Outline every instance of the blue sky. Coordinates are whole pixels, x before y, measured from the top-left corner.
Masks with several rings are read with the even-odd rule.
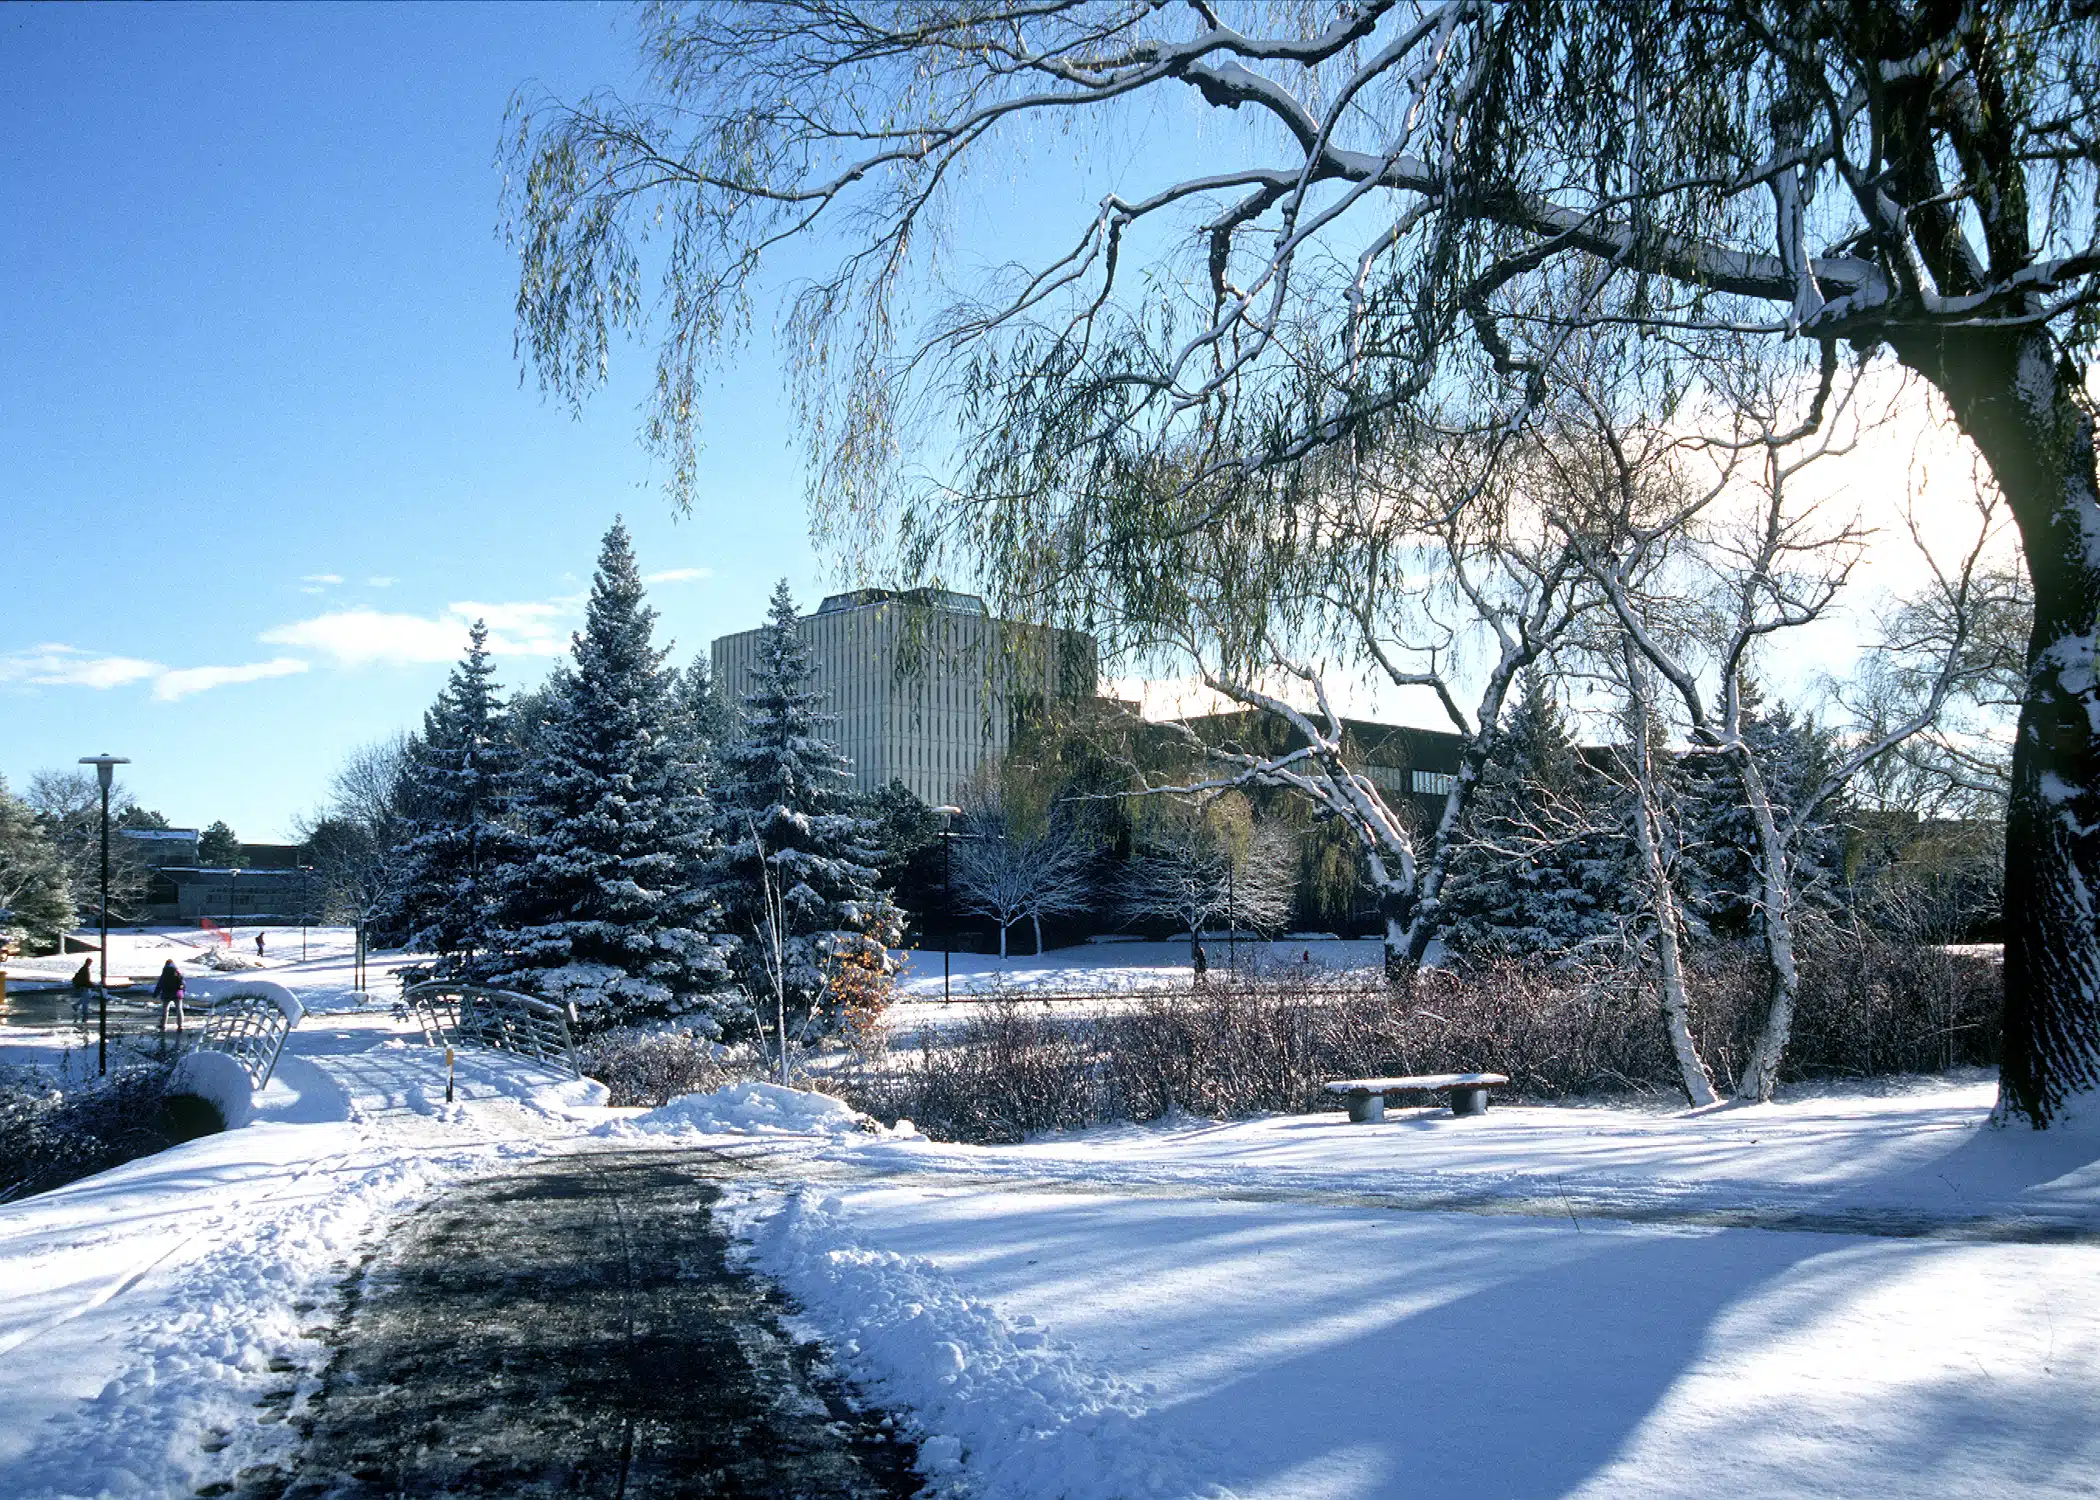
[[[675,519],[636,437],[648,351],[629,346],[580,420],[521,380],[511,347],[515,262],[498,235],[497,144],[508,99],[522,85],[573,98],[596,87],[635,88],[629,14],[619,6],[0,7],[0,570],[0,772],[18,789],[33,771],[103,750],[132,757],[130,789],[180,824],[223,818],[249,839],[286,837],[349,748],[415,724],[479,614],[491,621],[508,686],[535,683],[566,647],[602,531],[623,512],[679,660],[760,619],[774,580],[786,575],[807,607],[834,581],[808,542],[799,447],[764,330],[709,393],[696,513]],[[1061,247],[1106,187],[1145,192],[1205,159],[1244,124],[1188,104],[1079,134],[1030,137],[974,179],[947,263],[965,281],[986,259]],[[1933,431],[1916,401],[1873,447],[1830,471],[1835,488],[1876,495],[1886,533]],[[1784,694],[1812,698],[1807,665],[1840,667],[1857,647],[1859,620],[1831,619],[1816,648],[1771,665]],[[1334,682],[1350,711],[1437,724],[1433,702],[1395,701],[1345,677]]]
[[[496,144],[510,91],[535,80],[563,96],[631,78],[630,41],[618,8],[584,6],[0,8],[0,286],[0,506],[6,543],[0,594],[0,770],[18,790],[32,771],[105,749],[132,757],[131,790],[181,824],[224,818],[247,838],[275,838],[320,797],[344,749],[415,722],[460,646],[467,616],[483,612],[517,652],[502,661],[510,684],[537,681],[565,642],[603,529],[624,512],[667,634],[685,657],[718,634],[756,624],[777,576],[814,597],[826,578],[806,539],[800,463],[769,349],[753,349],[744,379],[711,399],[701,505],[674,520],[635,437],[645,360],[633,353],[579,421],[521,381],[512,350],[513,260],[498,236]]]

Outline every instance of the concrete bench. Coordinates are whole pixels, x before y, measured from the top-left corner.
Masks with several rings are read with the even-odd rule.
[[[1448,1095],[1453,1115],[1475,1115],[1485,1113],[1490,1089],[1506,1085],[1509,1078],[1496,1072],[1464,1073],[1334,1081],[1324,1085],[1327,1092],[1345,1097],[1351,1122],[1374,1122],[1384,1119],[1385,1096],[1390,1093],[1419,1092]]]

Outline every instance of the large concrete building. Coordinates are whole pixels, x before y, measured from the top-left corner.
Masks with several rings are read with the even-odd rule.
[[[906,591],[864,589],[825,598],[815,613],[800,619],[800,636],[810,650],[816,688],[826,694],[832,739],[854,764],[858,787],[871,791],[897,779],[932,806],[953,803],[982,765],[1004,754],[1018,719],[1050,699],[1085,699],[1096,692],[1097,645],[1089,635],[993,619],[980,598],[924,587]],[[719,688],[733,705],[752,687],[760,631],[756,629],[718,638],[711,645],[711,667]]]

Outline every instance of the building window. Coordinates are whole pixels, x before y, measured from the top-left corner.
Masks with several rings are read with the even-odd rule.
[[[1455,775],[1450,773],[1416,770],[1412,772],[1412,788],[1415,793],[1427,795],[1447,795],[1455,784]]]

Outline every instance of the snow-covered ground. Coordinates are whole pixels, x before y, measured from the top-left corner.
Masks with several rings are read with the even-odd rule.
[[[1989,1129],[1990,1081],[1977,1078],[1816,1095],[1786,1104],[1705,1113],[1600,1107],[1499,1109],[1478,1120],[1413,1110],[1367,1126],[1333,1115],[1096,1131],[1008,1148],[970,1148],[833,1131],[806,1148],[814,1183],[746,1185],[734,1215],[754,1264],[780,1281],[871,1392],[920,1413],[932,1469],[959,1492],[990,1496],[1683,1496],[1715,1485],[1750,1496],[2092,1494],[2100,1471],[2100,1134],[2039,1137]]]
[[[1047,993],[1187,988],[1192,976],[1189,942],[1184,938],[1172,941],[1097,941],[1048,950],[1040,955],[1016,952],[1003,960],[996,955],[958,952],[946,955],[947,973],[944,986],[944,954],[938,948],[898,951],[895,955],[905,966],[899,977],[900,998],[907,1001],[938,1001],[947,992],[958,998],[1010,992]],[[1248,936],[1231,945],[1219,933],[1208,936],[1204,947],[1213,975],[1223,975],[1231,967],[1250,975],[1280,974],[1330,977],[1346,971],[1377,971],[1383,964],[1382,944],[1375,939],[1345,940],[1322,935],[1266,941]]]
[[[900,1041],[948,1031],[982,1012],[991,997],[1021,997],[1050,1006],[1101,1012],[1143,1004],[1147,996],[1190,992],[1194,978],[1186,938],[1176,941],[1117,941],[1089,943],[1002,959],[993,955],[920,949],[895,953],[901,964],[896,1001],[884,1017],[887,1031]],[[1232,945],[1215,934],[1205,944],[1212,975],[1287,976],[1317,981],[1378,972],[1384,962],[1379,941],[1308,937],[1270,942],[1247,937]]]
[[[593,1146],[690,1142],[750,1158],[724,1210],[754,1266],[779,1280],[846,1370],[913,1427],[936,1494],[986,1497],[1679,1496],[1721,1487],[1744,1496],[2090,1496],[2100,1477],[2100,1130],[2038,1136],[1990,1129],[1991,1080],[1981,1076],[1806,1091],[1759,1108],[1500,1107],[1475,1120],[1412,1109],[1360,1126],[1337,1114],[1097,1130],[996,1149],[953,1146],[869,1127],[838,1104],[752,1085],[643,1116],[594,1108],[585,1091],[510,1060],[462,1053],[458,1103],[445,1105],[440,1055],[349,992],[342,954],[270,966],[310,1007],[256,1123],[0,1211],[0,1494],[177,1495],[281,1449],[281,1406],[309,1394],[322,1349],[305,1337],[357,1246],[399,1209],[459,1178],[591,1130]]]
[[[334,1316],[333,1295],[363,1242],[391,1217],[462,1177],[538,1151],[603,1120],[602,1091],[517,1059],[461,1052],[452,1104],[446,1104],[443,1055],[392,1019],[390,1005],[361,1005],[351,986],[347,935],[316,934],[303,965],[290,954],[266,973],[293,986],[308,1009],[247,1127],[204,1138],[31,1199],[0,1206],[0,1496],[180,1496],[282,1452],[290,1437],[281,1416],[313,1393],[329,1348],[307,1334]],[[74,1026],[0,1028],[0,1064],[91,1071],[95,1056]],[[211,982],[211,971],[189,961],[179,935],[112,934],[113,974],[129,966],[148,978],[171,951],[192,981]]]

